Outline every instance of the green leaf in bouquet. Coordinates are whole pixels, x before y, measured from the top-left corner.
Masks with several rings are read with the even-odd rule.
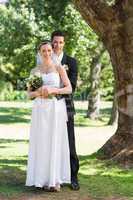
[[[33,75],[31,75],[28,79],[26,84],[28,88],[29,87],[31,90],[32,91],[34,91],[43,85],[43,81],[41,76]]]

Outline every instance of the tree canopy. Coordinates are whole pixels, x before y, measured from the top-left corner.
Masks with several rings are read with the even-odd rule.
[[[77,58],[79,67],[79,75],[77,91],[77,95],[86,92],[88,95],[90,84],[89,76],[90,70],[90,66],[92,61],[95,56],[101,52],[104,47],[96,34],[88,27],[86,23],[70,1],[66,1],[58,0],[55,2],[46,0],[42,0],[36,1],[30,0],[26,1],[22,0],[12,0],[5,6],[0,6],[0,25],[1,29],[0,34],[1,39],[0,50],[0,55],[1,59],[0,63],[1,67],[1,71],[0,72],[4,80],[8,81],[12,83],[14,88],[17,88],[18,82],[20,83],[26,77],[27,77],[30,71],[36,64],[36,51],[38,43],[45,38],[46,39],[50,39],[50,35],[52,31],[59,29],[65,32],[66,36],[66,42],[65,49],[67,53]],[[106,76],[110,76],[110,81],[113,81],[113,75],[112,70],[107,52],[106,51],[100,59],[104,73],[101,77],[101,86],[103,93],[104,97],[106,93],[103,89],[110,87],[112,89],[107,89],[112,97],[113,86],[111,86],[104,80],[107,80]],[[107,74],[109,69],[111,76]]]

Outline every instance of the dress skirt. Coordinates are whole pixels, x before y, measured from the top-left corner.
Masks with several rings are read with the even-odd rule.
[[[27,175],[26,182],[26,186],[45,187],[43,186],[54,187],[58,184],[66,183],[70,183],[70,159],[69,146],[67,128],[67,114],[65,100],[63,99],[58,100],[54,97],[51,99],[46,99],[36,98],[33,103],[30,133],[29,151],[28,158]]]

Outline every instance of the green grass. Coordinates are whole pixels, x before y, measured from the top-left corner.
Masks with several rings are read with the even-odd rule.
[[[19,140],[21,141],[13,140],[9,140],[1,139],[0,142],[0,194],[2,194],[4,196],[9,196],[13,194],[17,194],[20,192],[22,193],[24,189],[25,171],[26,170],[27,154],[28,148],[27,141],[25,141]]]
[[[94,199],[103,199],[111,196],[120,197],[124,197],[128,200],[129,199],[133,199],[133,170],[127,170],[117,166],[105,161],[101,161],[96,158],[96,154],[90,156],[79,156],[80,162],[80,166],[79,177],[81,188],[80,193],[79,191],[81,197],[86,195],[91,197]],[[27,140],[9,140],[1,139],[0,142],[0,194],[5,197],[11,197],[14,199],[22,195],[30,195],[36,193],[34,188],[29,188],[25,187],[26,169],[27,160],[28,144]],[[70,191],[69,187],[65,187],[62,192],[57,195],[62,195],[66,194],[67,196]],[[36,194],[42,194],[40,192]]]
[[[68,196],[73,199],[74,195],[78,195],[82,198],[80,200],[85,199],[82,197],[92,197],[93,199],[99,199],[103,200],[106,196],[106,200],[110,197],[125,197],[126,200],[133,200],[133,170],[125,169],[115,165],[110,162],[98,160],[96,157],[96,154],[91,156],[79,156],[80,162],[79,178],[81,189],[78,193],[71,192],[68,187],[63,188],[61,193],[57,194],[46,194],[40,191],[36,191],[35,188],[29,188],[25,187],[26,171],[27,160],[28,144],[28,140],[18,140],[0,139],[0,200],[2,196],[8,198],[16,199],[20,196],[41,195],[45,195],[46,199],[49,200],[57,199],[60,200],[66,200]],[[15,126],[20,125],[20,127],[25,124],[29,124],[30,120],[31,110],[31,102],[1,102],[0,113],[0,124],[5,125],[13,124]],[[102,126],[107,124],[110,115],[111,107],[111,103],[103,103],[101,108],[101,112],[99,120],[93,121],[85,118],[87,109],[87,104],[76,103],[76,109],[77,113],[75,117],[75,125],[83,127],[96,126]],[[85,148],[82,143],[82,148]]]
[[[75,104],[76,109],[75,122],[75,126],[88,127],[86,126],[92,127],[103,126],[107,125],[108,122],[110,117],[111,109],[111,102],[103,102],[101,105],[100,111],[100,115],[98,119],[94,120],[92,120],[86,117],[87,109],[87,105],[83,106],[83,105],[79,103],[77,104]]]
[[[7,107],[3,107],[1,108],[0,109],[0,124],[11,124],[16,123],[14,124],[19,123],[29,123],[30,113],[32,112],[27,108],[19,108]]]
[[[0,124],[27,124],[30,122],[31,110],[31,102],[0,102],[1,103],[0,112]],[[87,108],[87,106],[83,106],[83,103],[81,102],[78,103],[78,105],[76,101],[75,105],[76,109],[75,122],[75,126],[85,127],[90,126],[103,126],[107,124],[110,116],[111,108],[111,103],[104,103],[101,108],[100,113],[99,119],[95,120],[92,120],[88,118],[86,118]]]
[[[116,197],[126,197],[127,200],[129,199],[133,199],[133,170],[127,170],[115,165],[108,161],[101,161],[96,158],[96,154],[95,154],[91,156],[80,156],[80,180],[83,187],[87,188],[92,197],[98,198],[98,197],[102,199],[105,197],[115,196]]]

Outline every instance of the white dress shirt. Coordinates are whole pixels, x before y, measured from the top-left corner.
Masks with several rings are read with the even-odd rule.
[[[53,52],[52,57],[53,62],[56,64],[61,64],[61,63],[64,53],[62,51],[61,54],[59,56]]]
[[[53,52],[52,56],[52,60],[55,64],[60,65],[64,54],[62,51],[61,54],[59,56]],[[61,79],[60,81],[60,87],[62,88],[64,85]]]

